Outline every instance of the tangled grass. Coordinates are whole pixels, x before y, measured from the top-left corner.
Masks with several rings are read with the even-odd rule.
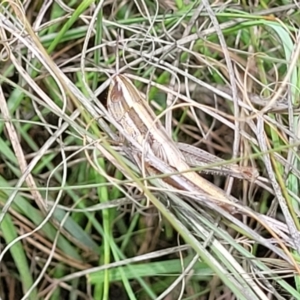
[[[0,129],[0,187],[1,262],[0,299],[300,299],[299,264],[300,241],[299,230],[299,155],[299,88],[300,16],[299,3],[286,4],[267,2],[251,5],[236,2],[178,1],[56,1],[2,2],[0,13],[1,50]],[[184,196],[155,187],[155,178],[146,180],[124,151],[124,144],[115,129],[116,125],[105,108],[110,77],[117,72],[125,73],[149,102],[156,113],[164,115],[162,120],[174,140],[199,147],[224,160],[224,164],[235,162],[250,171],[258,169],[259,177],[251,181],[204,172],[203,176],[241,201],[247,212],[233,215],[220,207],[209,208],[201,203],[187,202]]]

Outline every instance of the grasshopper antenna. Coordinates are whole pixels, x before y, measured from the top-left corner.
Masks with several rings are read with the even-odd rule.
[[[116,51],[115,55],[116,59],[116,74],[119,74],[120,63],[119,50],[120,34],[120,29],[117,30],[116,44],[116,48],[115,52]]]

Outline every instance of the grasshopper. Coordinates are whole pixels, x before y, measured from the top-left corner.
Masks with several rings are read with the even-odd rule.
[[[191,159],[196,156],[195,152],[197,148],[191,146],[186,148],[181,144],[176,144],[168,135],[164,127],[147,102],[141,95],[137,89],[129,79],[124,75],[117,74],[113,76],[109,89],[107,103],[108,112],[120,126],[122,130],[121,134],[127,139],[133,141],[142,147],[142,151],[133,148],[134,159],[141,170],[145,170],[147,174],[152,175],[161,174],[162,171],[159,163],[153,163],[153,158],[157,158],[165,168],[171,173],[177,172],[180,175],[161,178],[164,184],[176,190],[189,192],[194,197],[200,196],[201,199],[206,198],[228,208],[237,200],[231,196],[227,195],[224,191],[202,177],[196,172],[189,171],[190,167],[188,161],[192,164]],[[245,178],[253,176],[252,172],[238,172],[240,166],[232,164],[226,168],[225,172],[239,174]],[[208,162],[212,160],[212,155],[202,151],[207,158]],[[254,176],[259,175],[254,172]],[[222,168],[219,172],[222,173]]]

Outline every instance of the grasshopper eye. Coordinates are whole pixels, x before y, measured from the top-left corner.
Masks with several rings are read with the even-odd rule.
[[[112,79],[111,86],[110,84],[107,100],[107,107],[109,112],[117,122],[118,122],[123,119],[124,116],[128,109],[127,108],[125,99],[124,95],[124,91],[122,87],[122,82],[117,78],[119,77],[115,77]]]
[[[118,81],[114,79],[113,79],[109,89],[108,97],[108,101],[111,102],[115,103],[121,101],[123,98],[123,94],[122,89]]]

